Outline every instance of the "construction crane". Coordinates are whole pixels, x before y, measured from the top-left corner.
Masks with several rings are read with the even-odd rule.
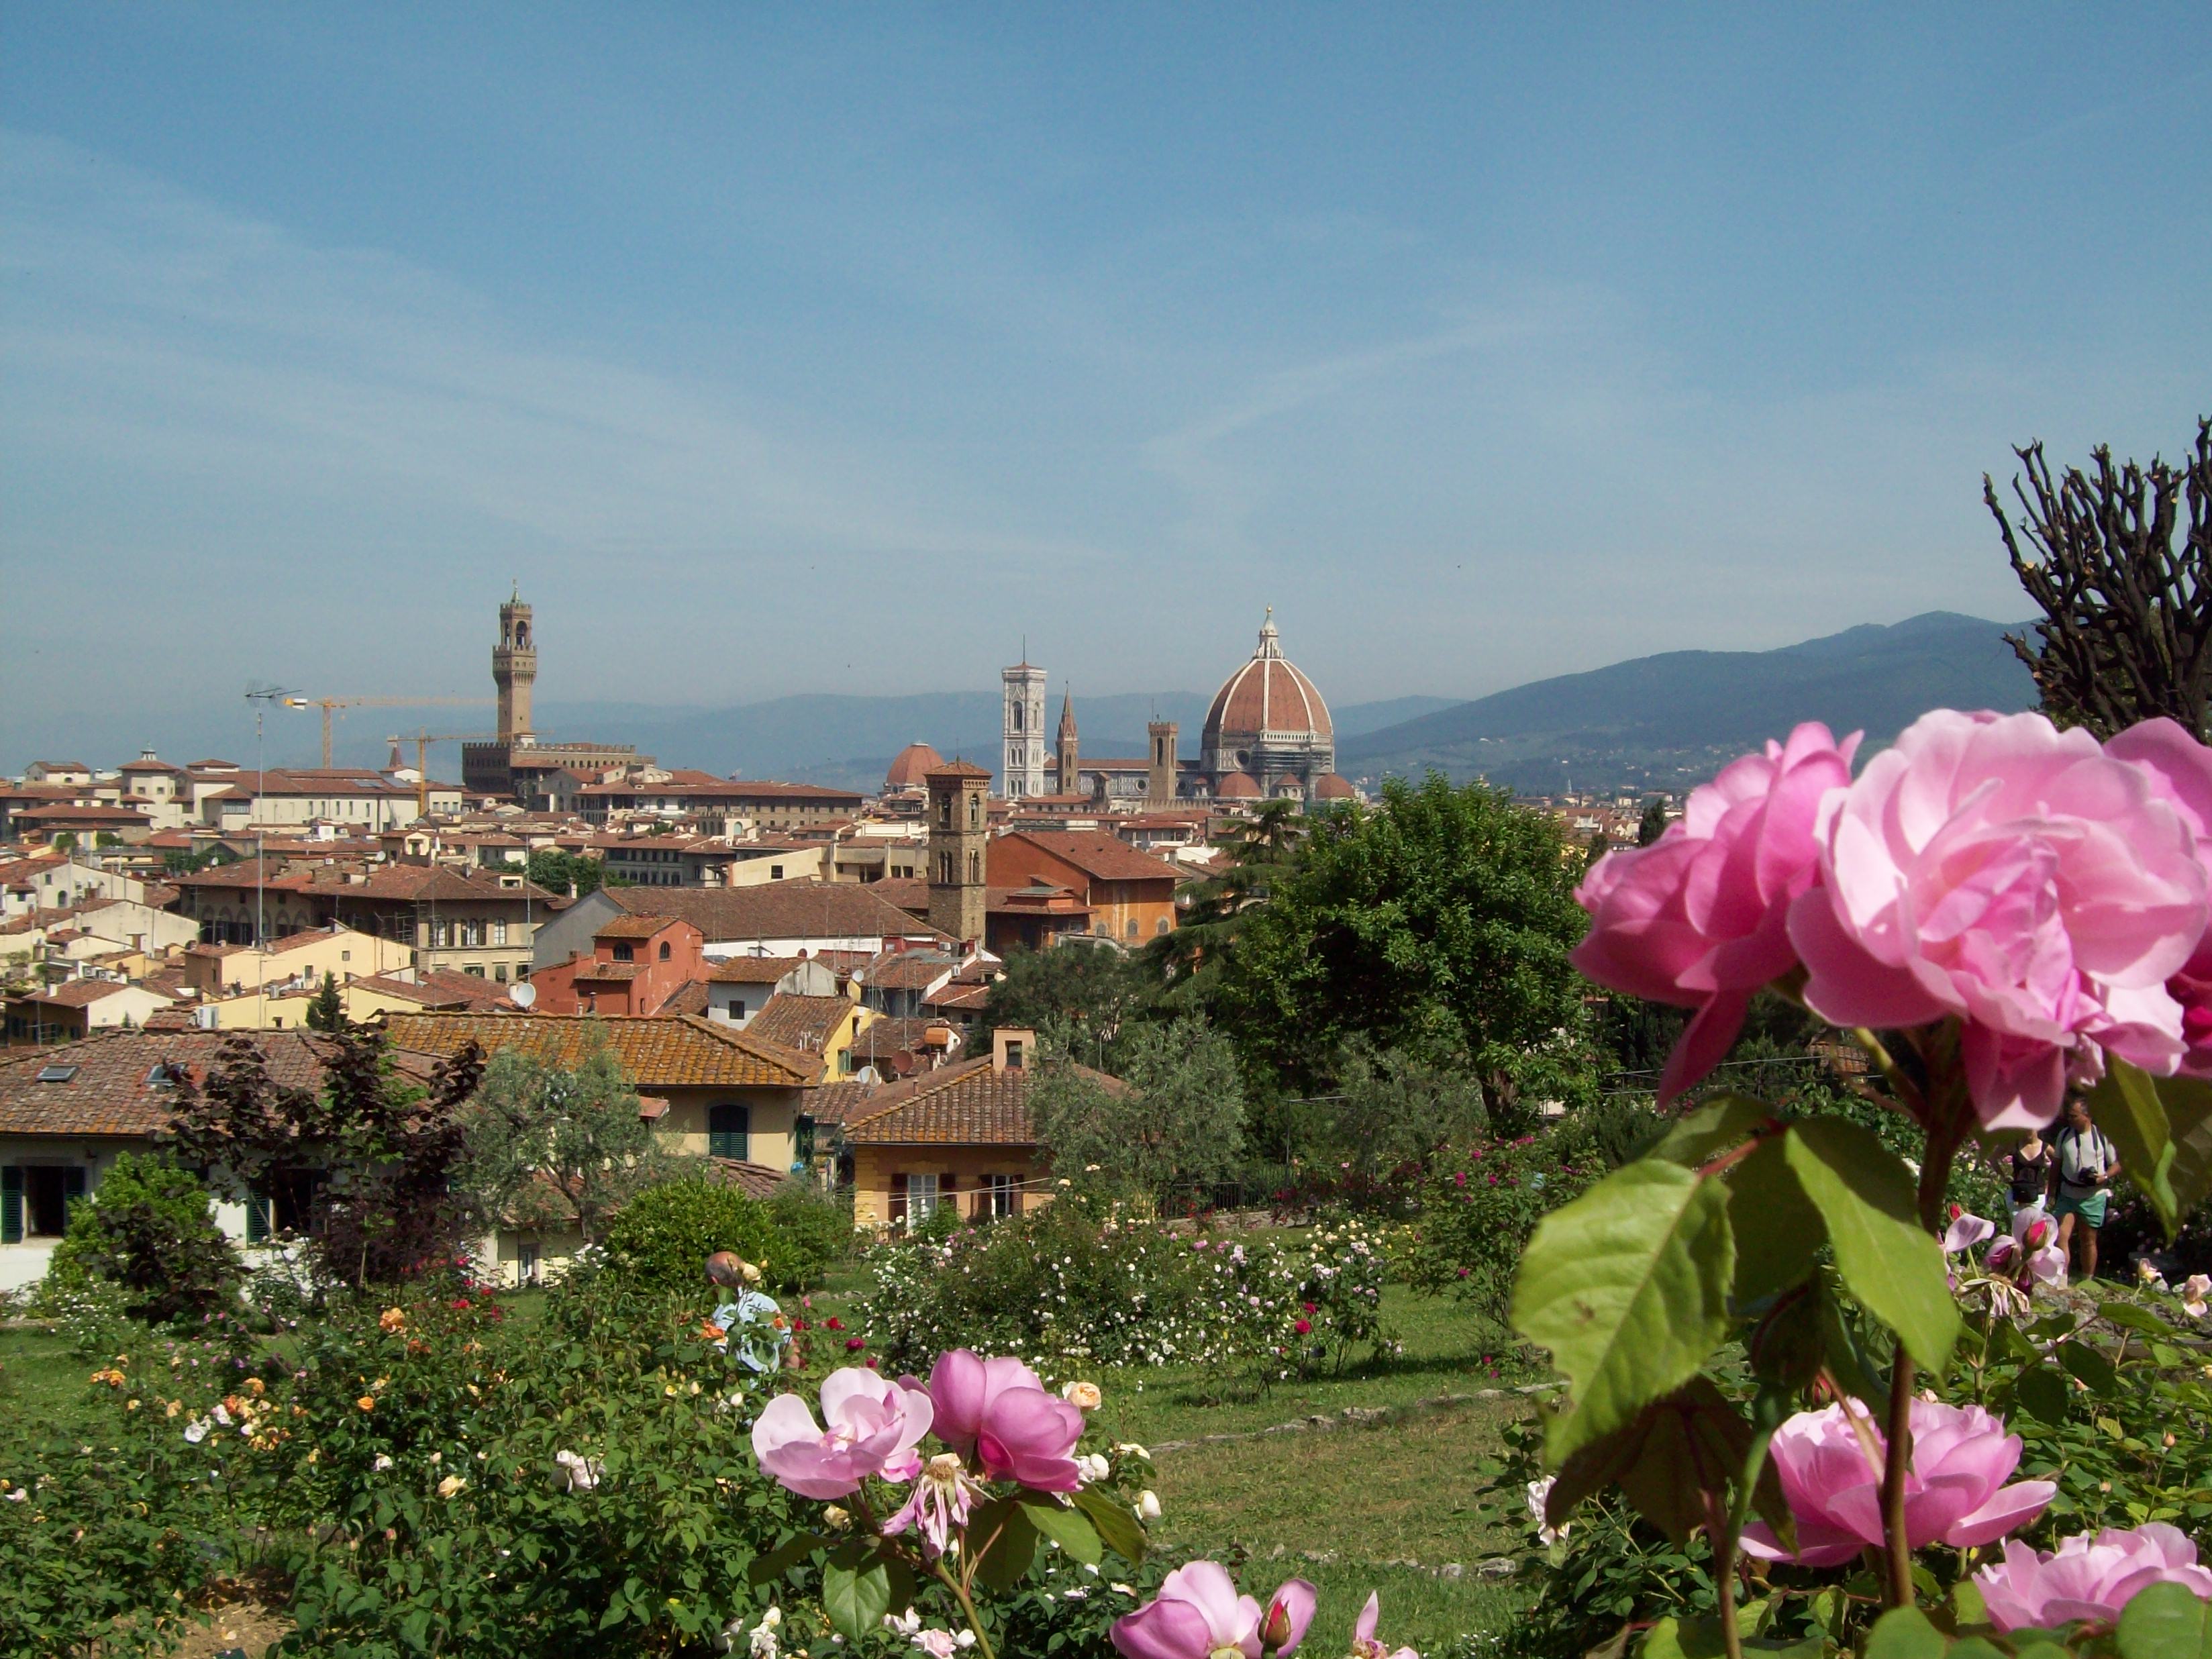
[[[318,708],[321,712],[322,767],[328,770],[333,764],[333,709],[359,707],[491,707],[495,699],[477,697],[429,696],[350,696],[311,697],[294,695],[283,697],[286,706],[297,708]]]
[[[404,737],[398,733],[386,739],[394,745],[404,740],[415,742],[416,748],[416,793],[418,821],[428,817],[429,783],[427,759],[428,745],[436,742],[459,742],[489,740],[499,738],[502,734],[494,732],[433,734],[423,730]]]

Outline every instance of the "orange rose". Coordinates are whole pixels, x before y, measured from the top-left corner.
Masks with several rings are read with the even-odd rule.
[[[356,1404],[360,1410],[365,1413],[373,1411],[376,1404],[374,1395],[365,1395],[357,1398]]]

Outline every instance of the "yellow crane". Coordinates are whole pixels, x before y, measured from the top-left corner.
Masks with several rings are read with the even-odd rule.
[[[501,737],[497,732],[483,732],[434,734],[423,730],[413,734],[391,736],[386,741],[395,745],[404,740],[415,742],[416,748],[416,782],[417,820],[427,817],[429,788],[427,754],[429,744],[437,742],[458,742],[489,740]]]
[[[312,697],[289,695],[283,699],[286,706],[296,708],[319,708],[321,714],[322,765],[326,770],[333,765],[333,709],[360,707],[489,707],[495,702],[492,698],[441,696],[348,696]]]

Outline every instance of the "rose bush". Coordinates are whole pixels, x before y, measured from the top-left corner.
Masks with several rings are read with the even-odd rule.
[[[888,1368],[926,1364],[942,1349],[969,1344],[1005,1348],[1054,1364],[1188,1365],[1271,1379],[1344,1360],[1354,1347],[1385,1348],[1379,1305],[1389,1266],[1377,1229],[1356,1217],[1331,1220],[1300,1231],[1258,1236],[1198,1236],[1124,1218],[1111,1207],[1063,1200],[1031,1214],[936,1239],[903,1239],[877,1246],[867,1260],[869,1283],[854,1316],[872,1352]]]

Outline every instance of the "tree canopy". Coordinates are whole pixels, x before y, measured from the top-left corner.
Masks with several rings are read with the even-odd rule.
[[[1232,1178],[1242,1170],[1243,1094],[1236,1054],[1226,1039],[1200,1019],[1186,1016],[1168,1024],[1147,1024],[1132,1028],[1123,1046],[1123,1089],[1110,1088],[1096,1075],[1056,1055],[1031,1086],[1030,1105],[1039,1141],[1060,1176],[1146,1192],[1158,1200],[1178,1186],[1201,1185]]]
[[[1571,895],[1582,860],[1553,820],[1480,783],[1456,787],[1436,774],[1418,788],[1393,779],[1373,809],[1338,811],[1320,818],[1297,860],[1281,872],[1267,902],[1248,910],[1224,969],[1217,1007],[1247,1058],[1296,1087],[1322,1081],[1339,1047],[1354,1036],[1422,1055],[1462,1055],[1480,1081],[1493,1121],[1501,1116],[1582,1025],[1582,984],[1567,958],[1587,924]]]

